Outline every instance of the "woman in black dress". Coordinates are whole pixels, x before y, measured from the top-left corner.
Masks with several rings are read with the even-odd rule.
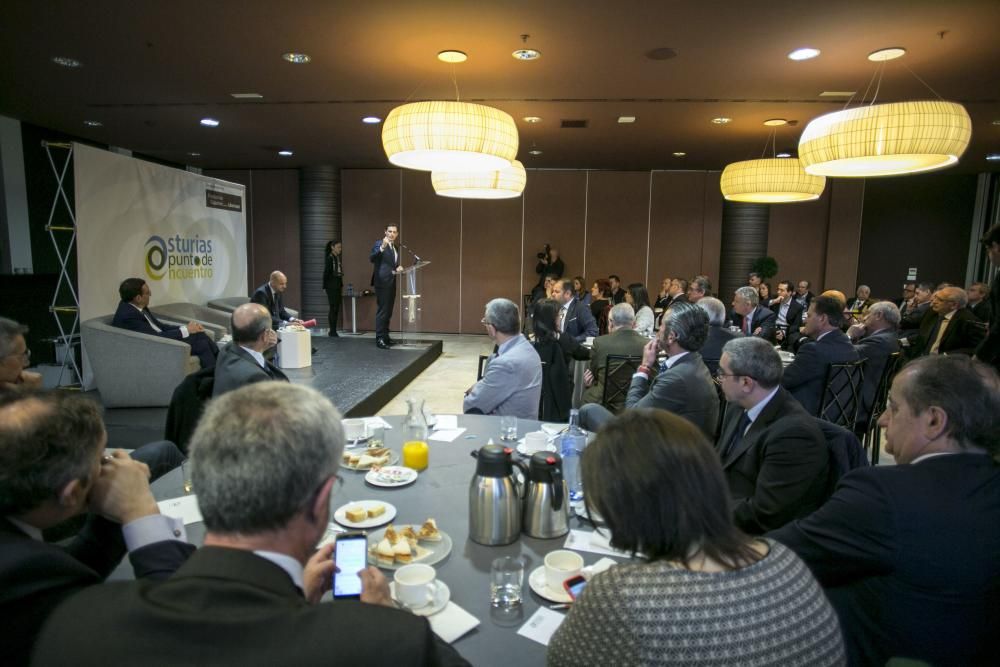
[[[339,337],[337,330],[339,320],[343,279],[342,254],[342,243],[338,240],[332,240],[326,243],[325,249],[323,283],[323,287],[327,294],[329,309],[329,331],[328,335],[332,337]]]

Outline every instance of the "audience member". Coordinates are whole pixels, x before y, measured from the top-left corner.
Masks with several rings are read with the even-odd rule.
[[[866,360],[864,366],[863,379],[862,404],[856,421],[860,424],[865,424],[868,420],[885,367],[891,355],[899,350],[897,331],[900,319],[898,306],[888,301],[874,303],[865,314],[862,323],[851,326],[846,334],[852,341],[859,357]]]
[[[738,335],[725,326],[726,308],[721,301],[713,297],[704,297],[695,304],[707,313],[709,320],[709,329],[707,339],[700,352],[703,360],[711,376],[715,378],[723,347],[727,343]]]
[[[635,330],[635,320],[634,311],[631,305],[624,303],[615,306],[610,310],[609,325],[610,331],[608,335],[598,337],[594,340],[589,367],[584,374],[584,383],[586,388],[582,396],[583,403],[602,404],[607,371],[607,355],[642,356],[645,347],[649,342],[648,338],[641,335]],[[624,406],[625,400],[623,396],[605,407],[616,413]]]
[[[724,346],[717,376],[726,399],[729,404],[717,444],[717,449],[735,506],[734,511],[735,523],[741,530],[755,534],[778,528],[795,518],[805,516],[822,504],[828,488],[829,455],[824,437],[814,418],[781,386],[782,366],[780,357],[771,345],[759,338],[744,337],[732,340]]]
[[[264,358],[264,352],[277,344],[277,334],[271,327],[271,315],[264,306],[256,303],[247,303],[236,308],[231,318],[232,342],[221,351],[216,365],[213,389],[213,396],[219,396],[247,384],[272,380],[288,381],[287,377],[280,369]]]
[[[974,316],[982,322],[989,322],[991,315],[991,306],[988,297],[990,293],[990,288],[986,283],[977,281],[970,284],[967,290],[968,302],[967,306]]]
[[[168,325],[161,322],[148,309],[151,296],[150,288],[142,278],[127,278],[119,286],[120,301],[112,321],[113,326],[150,335],[182,341],[190,346],[193,354],[198,357],[202,369],[215,366],[218,349],[212,338],[206,333],[202,325],[193,321],[183,326]]]
[[[648,338],[654,335],[655,331],[655,317],[652,309],[649,304],[648,292],[642,283],[631,283],[626,290],[626,303],[632,306],[635,313],[635,329],[639,334]]]
[[[781,344],[783,349],[793,349],[796,342],[801,334],[800,329],[803,322],[803,315],[806,310],[799,301],[794,298],[793,283],[787,280],[778,282],[777,297],[770,306],[775,315],[775,341]]]
[[[985,326],[966,308],[967,298],[965,291],[960,288],[950,286],[938,290],[933,294],[929,309],[922,320],[918,334],[910,343],[911,357],[930,354],[963,354],[972,356],[985,335]]]
[[[62,601],[81,589],[101,583],[115,569],[127,551],[137,577],[162,578],[174,571],[194,549],[180,540],[185,536],[182,522],[161,516],[149,488],[150,468],[121,451],[105,452],[107,438],[98,405],[82,395],[59,391],[45,393],[26,391],[0,394],[0,617],[4,618],[0,634],[6,664],[26,665],[42,623]],[[91,511],[78,535],[63,547],[43,542],[43,531]],[[93,642],[93,635],[84,632],[81,636]]]
[[[326,243],[324,255],[324,270],[322,280],[323,288],[327,295],[328,305],[328,337],[340,337],[337,331],[340,321],[340,311],[342,299],[343,281],[343,263],[342,250],[343,246],[341,240],[331,240]]]
[[[670,293],[671,299],[669,306],[675,303],[688,302],[687,291],[689,283],[685,278],[676,277],[671,279]]]
[[[331,559],[332,545],[315,550],[328,525],[344,439],[339,413],[323,395],[304,386],[259,382],[224,395],[209,405],[192,440],[192,478],[206,530],[204,544],[175,575],[153,587],[148,582],[125,582],[90,588],[55,611],[39,642],[35,665],[121,664],[146,658],[158,663],[305,665],[336,660],[345,664],[468,664],[433,634],[425,618],[394,608],[386,579],[375,566],[361,569],[361,600],[316,604],[330,585],[335,566]],[[357,642],[358,628],[377,628],[377,642]],[[112,641],[94,640],[113,631]]]
[[[840,329],[844,321],[843,304],[833,297],[822,295],[813,299],[807,312],[803,331],[810,339],[800,346],[792,363],[785,369],[781,383],[810,415],[818,415],[825,389],[828,371],[831,364],[857,361],[859,357],[850,340]]]
[[[982,237],[981,242],[986,249],[988,256],[993,268],[993,276],[989,296],[989,300],[991,313],[988,330],[988,334],[976,351],[976,358],[994,366],[1000,372],[1000,223],[990,228]]]
[[[287,323],[299,321],[286,310],[283,304],[283,294],[287,288],[287,278],[281,271],[274,271],[270,274],[269,281],[255,290],[250,301],[262,305],[269,311],[272,322],[272,328],[277,329]]]
[[[867,310],[875,301],[870,298],[871,291],[869,286],[862,284],[857,287],[856,293],[856,297],[849,305],[847,309],[852,315],[859,316],[864,314]]]
[[[582,466],[587,505],[606,519],[611,546],[640,557],[638,562],[624,563],[592,577],[548,645],[548,665],[640,665],[663,664],[732,665],[752,664],[843,665],[844,650],[836,615],[806,566],[789,550],[769,539],[752,539],[733,526],[723,475],[716,457],[702,435],[686,421],[661,411],[632,411],[605,427],[583,453]]]
[[[657,299],[654,305],[654,309],[664,310],[668,307],[671,300],[670,290],[672,279],[666,276],[662,281],[661,285],[661,289],[658,294]]]
[[[592,314],[598,325],[598,335],[604,335],[608,333],[608,318],[609,312],[613,304],[611,302],[611,288],[609,280],[601,278],[595,281],[591,289],[592,300],[590,306]]]
[[[889,406],[879,421],[885,431],[886,449],[897,465],[860,468],[842,477],[831,499],[813,514],[770,534],[804,559],[823,586],[839,616],[850,665],[884,665],[893,657],[904,657],[925,665],[983,665],[996,663],[996,632],[1000,625],[1000,503],[1000,384],[994,371],[963,356],[934,356],[913,361],[897,373],[890,392]]]
[[[552,276],[556,279],[562,278],[565,272],[565,266],[563,261],[559,256],[559,249],[546,244],[541,252],[537,256],[539,261],[536,265],[535,271],[539,276],[539,283],[542,283],[543,279],[548,276]]]
[[[757,287],[760,303],[765,307],[769,307],[771,299],[771,288],[769,282],[763,282]]]
[[[776,320],[774,312],[759,304],[759,295],[756,289],[748,286],[738,288],[735,292],[732,303],[733,313],[733,326],[738,327],[744,335],[759,337],[769,341],[774,341]]]
[[[561,311],[559,303],[552,299],[543,299],[532,304],[532,318],[534,338],[532,344],[542,363],[542,374],[541,403],[539,419],[546,421],[567,422],[572,402],[573,386],[573,375],[571,369],[572,358],[585,360],[589,358],[588,350],[577,342],[572,336],[560,333],[557,326],[558,315]]]
[[[698,276],[693,279],[689,284],[687,290],[687,300],[694,305],[698,300],[706,296],[711,296],[711,283],[706,277]]]
[[[482,321],[490,338],[497,344],[497,350],[488,359],[483,378],[466,391],[463,405],[464,413],[503,415],[511,415],[528,419],[537,419],[542,385],[542,371],[540,358],[528,340],[519,333],[519,312],[515,303],[499,297],[487,303]]]
[[[929,310],[931,297],[934,291],[932,284],[924,282],[918,285],[915,290],[912,304],[905,309],[905,314],[901,314],[900,331],[900,338],[913,339],[918,335],[920,326],[924,317]]]
[[[551,298],[561,306],[557,318],[557,327],[560,332],[575,339],[578,343],[582,343],[589,337],[596,337],[598,333],[597,322],[593,317],[589,307],[583,304],[577,299],[573,289],[573,281],[565,280],[558,280],[551,287]]]
[[[542,299],[551,298],[551,293],[552,285],[559,279],[554,275],[550,274],[545,276],[535,288],[533,288],[531,295],[531,301],[534,302]]]
[[[819,295],[822,296],[830,297],[836,300],[841,306],[842,310],[846,310],[847,306],[847,300],[846,296],[842,291],[830,289],[825,291]]]
[[[907,308],[911,306],[914,298],[916,287],[916,282],[908,281],[903,284],[901,298],[892,301],[899,307],[901,316],[905,316]]]
[[[30,364],[30,350],[27,346],[24,335],[28,333],[28,327],[6,318],[0,317],[0,389],[7,388],[40,389],[42,385],[42,376],[38,373],[26,370]]]
[[[611,273],[608,278],[611,288],[611,292],[610,297],[614,305],[625,302],[625,290],[622,288],[619,276]]]
[[[810,290],[810,281],[802,280],[798,282],[796,289],[796,294],[795,299],[805,312],[815,296]]]
[[[717,426],[719,401],[709,373],[699,353],[708,335],[708,318],[705,311],[691,304],[681,304],[670,308],[662,319],[658,337],[648,342],[643,351],[643,363],[633,376],[625,404],[626,408],[657,408],[670,411],[691,421],[708,437],[712,437]],[[594,431],[613,417],[612,413],[601,405],[587,404],[580,409],[581,427]],[[659,351],[666,353],[665,370],[657,373],[657,356]]]
[[[581,276],[577,276],[573,278],[573,286],[574,292],[582,304],[589,307],[592,301],[592,293],[586,288],[585,279]]]
[[[757,272],[750,272],[748,275],[748,280],[747,285],[757,290],[763,282],[762,276]]]

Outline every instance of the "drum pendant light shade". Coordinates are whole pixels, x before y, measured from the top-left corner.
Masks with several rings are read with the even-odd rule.
[[[806,201],[818,199],[825,187],[825,177],[808,175],[803,169],[799,160],[794,158],[774,158],[743,161],[732,163],[726,166],[721,176],[720,188],[726,200],[753,203],[781,203]]]
[[[971,119],[961,104],[937,100],[900,102],[853,108],[820,116],[809,123],[801,136],[798,153],[805,170],[809,174],[840,177],[861,177],[884,176],[922,172],[943,168],[956,163],[969,144],[971,136]]]
[[[472,103],[449,101],[426,101],[404,104],[392,110],[383,123],[382,134],[383,147],[390,162],[401,167],[429,171],[490,171],[508,167],[517,154],[518,134],[513,118],[509,114],[494,108]]]
[[[447,197],[477,199],[497,199],[514,198],[520,196],[526,184],[526,171],[520,161],[514,160],[508,168],[487,172],[453,172],[433,171],[431,175],[432,184],[436,194]]]

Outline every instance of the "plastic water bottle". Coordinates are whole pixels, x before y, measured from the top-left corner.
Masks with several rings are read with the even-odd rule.
[[[348,283],[347,290],[346,292],[348,297],[353,297],[354,295],[354,290],[353,285],[352,283]]]
[[[568,429],[560,438],[559,448],[563,466],[563,475],[568,487],[571,501],[577,501],[582,499],[584,495],[582,477],[580,473],[580,458],[586,445],[586,435],[579,425],[578,409],[571,409]]]

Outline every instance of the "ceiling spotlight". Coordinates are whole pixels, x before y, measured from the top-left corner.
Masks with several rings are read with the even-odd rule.
[[[534,49],[519,49],[512,52],[512,57],[518,60],[527,61],[534,60],[540,58],[541,54],[540,52]]]
[[[534,149],[529,151],[529,154],[535,156],[540,155],[544,152],[538,149]]]
[[[851,97],[856,94],[856,91],[822,91],[819,96],[822,97]]]
[[[64,67],[71,68],[77,68],[82,67],[82,63],[75,59],[67,57],[57,56],[50,59],[56,64]]]
[[[635,123],[637,117],[633,116],[619,116],[617,120],[618,124],[628,124]]]
[[[91,127],[99,127],[103,126],[103,123],[99,121],[93,120],[85,120],[83,121],[84,125]]]
[[[993,162],[1000,161],[1000,153],[992,153],[987,155],[985,160]]]
[[[789,158],[791,157],[791,153],[787,152],[779,152],[781,153],[777,153],[775,157],[778,158]]]
[[[1000,119],[997,119],[992,121],[992,125],[1000,126]]]
[[[236,99],[262,99],[263,95],[256,93],[231,93],[230,96]]]
[[[522,120],[527,123],[532,124],[536,124],[542,121],[542,117],[532,116],[525,116]]]
[[[220,125],[220,121],[214,118],[207,117],[201,119],[200,122],[201,125],[207,127],[216,127]]]
[[[461,63],[465,62],[468,58],[467,54],[458,50],[443,50],[436,55],[438,59],[443,62],[453,64]]]
[[[906,52],[905,48],[899,47],[889,47],[874,51],[867,56],[868,60],[875,62],[884,62],[902,57]]]
[[[712,123],[722,125],[728,124],[732,122],[732,118],[726,117],[716,117],[711,120]]]
[[[374,116],[367,116],[362,118],[362,122],[366,124],[379,124],[382,120],[381,118]]]
[[[284,157],[289,157],[293,155],[293,151],[289,150],[279,150],[277,155]]]
[[[801,48],[794,50],[787,55],[788,58],[795,61],[805,60],[817,57],[821,53],[818,49],[806,47],[807,48]]]
[[[282,58],[291,63],[296,64],[305,64],[311,62],[311,58],[309,55],[302,53],[289,52],[282,54]]]
[[[677,152],[673,152],[672,155],[679,158],[684,157],[688,154],[686,152],[678,151]]]
[[[784,126],[789,122],[785,119],[780,119],[776,118],[774,119],[769,119],[764,121],[763,125],[772,127],[777,126]]]

